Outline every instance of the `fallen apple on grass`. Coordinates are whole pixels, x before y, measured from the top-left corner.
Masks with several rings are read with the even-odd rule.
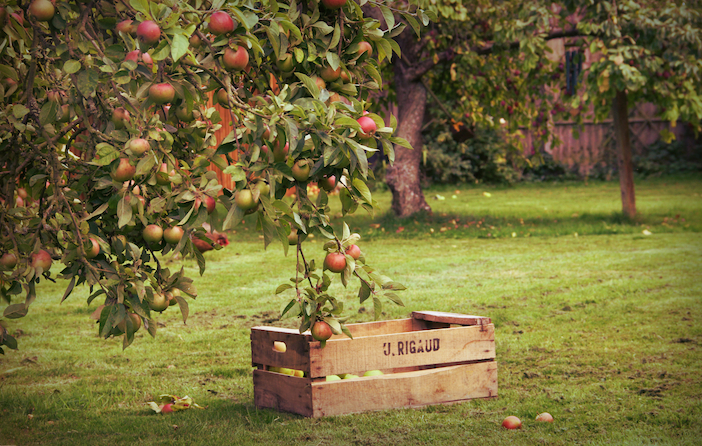
[[[550,414],[546,412],[539,414],[535,419],[536,421],[543,422],[553,422],[554,420],[553,416]]]
[[[502,426],[507,429],[521,429],[522,425],[521,421],[518,417],[514,416],[509,416],[502,421]]]

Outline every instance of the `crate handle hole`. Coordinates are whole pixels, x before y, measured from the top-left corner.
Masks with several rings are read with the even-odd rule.
[[[273,351],[280,353],[285,353],[287,349],[285,342],[281,341],[274,341],[273,344]]]

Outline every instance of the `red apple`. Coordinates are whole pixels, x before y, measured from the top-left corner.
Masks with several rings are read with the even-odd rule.
[[[53,4],[50,0],[33,0],[29,7],[29,11],[30,15],[34,17],[37,21],[41,21],[45,22],[49,21],[54,17],[55,13],[55,8]]]
[[[155,224],[150,224],[144,228],[142,233],[144,240],[148,242],[152,242],[156,243],[161,241],[163,237],[164,233],[163,229],[159,226]]]
[[[170,180],[168,177],[173,174],[174,174],[174,171],[168,172],[167,165],[166,163],[162,163],[159,169],[159,172],[165,174],[165,179],[163,175],[157,175],[156,178],[157,184],[162,185],[166,185],[170,184]]]
[[[16,255],[13,253],[4,253],[0,259],[0,269],[5,270],[11,270],[17,265],[18,261]]]
[[[127,181],[131,180],[136,172],[136,167],[131,165],[128,158],[120,158],[119,162],[112,172],[112,176],[114,180],[121,183]]]
[[[161,312],[168,308],[169,304],[168,300],[164,293],[154,292],[153,299],[148,302],[150,308],[154,311]]]
[[[323,321],[318,321],[312,326],[311,333],[313,338],[319,341],[325,341],[332,337],[333,333],[329,324]]]
[[[331,9],[337,9],[344,6],[346,4],[347,0],[322,0],[322,3],[326,8]]]
[[[100,252],[100,247],[97,241],[94,237],[90,237],[89,239],[91,243],[91,248],[87,250],[86,251],[86,257],[90,259],[95,258]]]
[[[320,77],[316,76],[312,76],[312,79],[319,90],[325,89],[326,88],[326,84],[325,80]]]
[[[329,270],[335,273],[339,273],[343,271],[346,267],[346,260],[345,255],[339,252],[333,252],[327,254],[324,260],[324,267]]]
[[[134,155],[139,156],[143,155],[145,153],[150,149],[150,145],[148,140],[141,138],[134,138],[128,142],[127,147]]]
[[[518,417],[514,416],[509,416],[503,420],[502,426],[507,429],[521,429],[522,425],[521,421]]]
[[[553,422],[554,420],[552,415],[546,412],[539,414],[535,419],[536,421],[543,422]]]
[[[358,260],[361,254],[360,248],[357,245],[353,244],[354,245],[350,245],[346,250],[345,253],[351,257],[355,260]]]
[[[215,11],[210,17],[209,30],[212,34],[217,35],[225,34],[233,31],[235,27],[234,21],[230,15],[225,12],[221,11]]]
[[[116,30],[119,32],[125,33],[126,34],[135,35],[137,27],[133,20],[123,20],[116,25]]]
[[[17,195],[22,198],[25,199],[29,198],[28,197],[28,194],[25,188],[18,188],[17,191]]]
[[[209,214],[213,213],[216,207],[216,202],[214,198],[208,195],[203,195],[202,197],[202,201],[203,201],[206,207],[207,213]]]
[[[363,116],[359,118],[358,117],[357,121],[361,127],[362,133],[363,136],[367,137],[375,133],[377,126],[374,120],[367,116]]]
[[[45,250],[41,250],[32,255],[31,261],[30,265],[35,268],[42,268],[43,271],[48,271],[52,264],[53,260],[50,254]]]
[[[362,41],[358,44],[359,48],[359,56],[364,54],[365,53],[369,54],[367,55],[371,57],[373,52],[372,47],[369,42],[364,41]]]
[[[327,82],[333,82],[340,78],[342,70],[339,66],[335,71],[329,66],[324,66],[320,72],[320,75],[323,80]]]
[[[159,26],[153,21],[148,20],[139,24],[136,31],[137,37],[140,43],[148,47],[155,45],[160,39],[161,34],[161,30]]]
[[[275,162],[285,162],[286,159],[289,151],[289,143],[286,142],[286,143],[282,149],[280,147],[280,143],[276,140],[275,145],[273,151],[273,157]]]
[[[120,129],[124,128],[126,124],[130,121],[130,113],[126,109],[122,107],[117,107],[113,112],[111,119],[115,126],[115,129]]]
[[[200,37],[196,34],[193,34],[189,39],[189,41],[190,45],[194,48],[198,48],[202,45],[202,41]]]
[[[241,71],[245,69],[248,64],[249,60],[249,55],[247,50],[243,46],[239,46],[236,50],[230,48],[226,48],[222,57],[222,62],[225,68],[230,71]]]
[[[160,83],[154,84],[149,88],[149,98],[155,103],[160,105],[172,102],[175,97],[175,88],[168,83]]]
[[[292,168],[292,174],[294,178],[298,181],[303,182],[308,180],[310,174],[311,168],[310,164],[307,159],[303,159],[296,161]]]
[[[15,207],[23,207],[25,206],[25,202],[23,198],[19,196],[15,198]]]
[[[184,234],[184,230],[179,226],[174,226],[168,228],[164,230],[164,234],[163,235],[166,242],[174,245],[178,244],[181,240]]]
[[[141,60],[150,70],[153,66],[153,60],[148,53],[143,53],[138,50],[135,50],[130,52],[125,56],[125,60],[131,60],[137,63]]]
[[[166,403],[168,404],[164,404],[161,408],[161,413],[171,413],[174,411],[172,407],[174,405],[170,403]]]
[[[337,183],[335,175],[327,175],[329,176],[325,176],[318,181],[318,186],[329,193],[331,191],[336,187]]]

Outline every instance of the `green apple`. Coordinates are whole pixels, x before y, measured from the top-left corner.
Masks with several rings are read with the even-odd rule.
[[[383,375],[383,372],[379,370],[369,370],[371,371],[366,371],[363,375],[364,377],[369,376],[378,376]]]
[[[325,377],[327,382],[332,381],[338,381],[342,379],[337,375],[330,375]]]

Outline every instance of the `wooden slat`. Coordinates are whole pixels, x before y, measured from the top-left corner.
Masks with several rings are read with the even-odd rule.
[[[405,407],[417,407],[434,404],[458,402],[476,398],[487,398],[497,396],[497,362],[491,361],[396,374],[329,382],[312,382],[312,404],[314,417],[328,416],[366,411]]]
[[[332,339],[326,342],[326,347],[322,349],[319,342],[310,343],[310,363],[309,376],[313,378],[335,374],[346,373],[361,374],[368,370],[379,370],[426,365],[479,360],[495,358],[494,325],[454,327],[434,330],[427,330],[361,337],[353,339]]]
[[[309,354],[311,335],[301,334],[296,330],[283,328],[269,327],[253,327],[251,330],[251,340],[252,362],[254,366],[264,365],[269,366],[284,367],[298,370],[302,370],[309,374],[310,368]],[[274,341],[283,341],[286,345],[286,353],[281,353],[273,350]]]
[[[407,332],[421,330],[428,328],[426,324],[413,318],[402,319],[349,324],[346,325],[354,338],[365,336],[370,336],[403,332]],[[346,335],[337,335],[336,339],[341,339]]]
[[[254,392],[254,400],[256,407],[263,408],[269,408],[277,410],[295,413],[308,417],[313,416],[312,400],[311,395],[311,382],[309,379],[290,376],[263,370],[253,370]]]
[[[486,325],[491,323],[491,319],[488,317],[468,315],[453,313],[430,311],[416,311],[411,314],[413,318],[426,321],[439,322],[451,324],[456,324],[468,326],[477,325]]]

